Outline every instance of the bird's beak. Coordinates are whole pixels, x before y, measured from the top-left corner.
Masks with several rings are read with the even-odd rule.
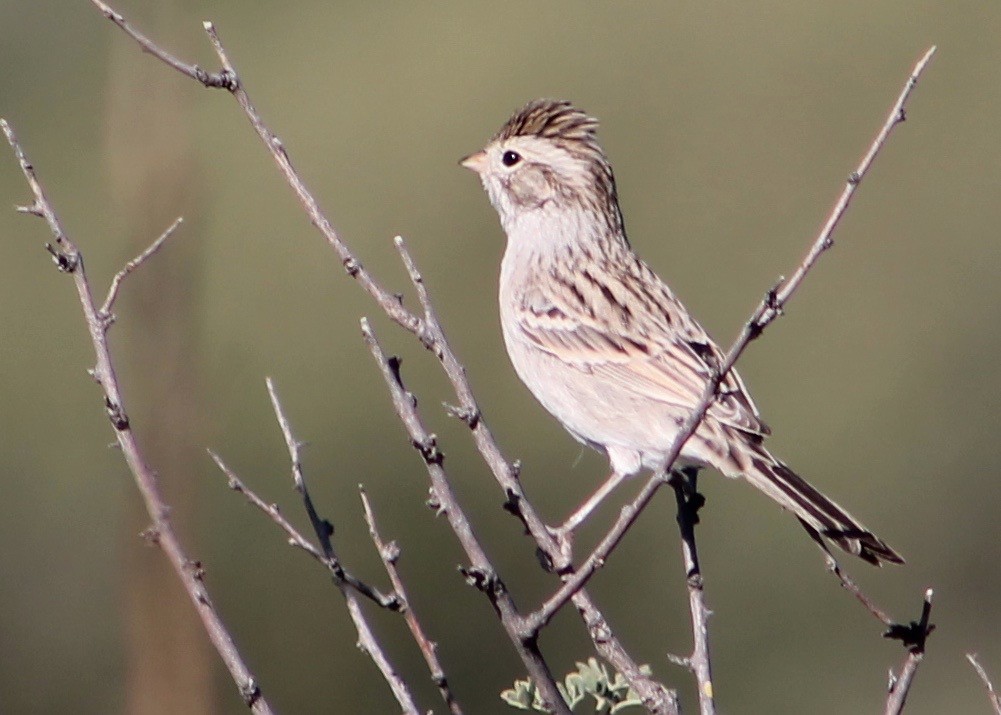
[[[482,150],[465,157],[459,161],[460,165],[478,174],[482,173],[485,169],[487,164],[487,156],[486,152]]]

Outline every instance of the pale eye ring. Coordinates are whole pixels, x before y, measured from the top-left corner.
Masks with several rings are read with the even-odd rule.
[[[502,163],[507,167],[512,167],[521,161],[521,155],[512,150],[506,150],[502,156]]]

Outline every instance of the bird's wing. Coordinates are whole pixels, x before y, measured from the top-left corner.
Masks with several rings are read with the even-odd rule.
[[[683,409],[694,409],[709,379],[724,359],[722,352],[658,277],[631,253],[624,264],[622,256],[594,271],[578,266],[571,277],[550,272],[546,280],[533,281],[531,289],[522,292],[514,307],[517,329],[525,340],[577,370],[601,377],[618,388]],[[731,370],[723,381],[720,397],[708,411],[716,420],[753,434],[764,435],[770,433],[737,373]]]

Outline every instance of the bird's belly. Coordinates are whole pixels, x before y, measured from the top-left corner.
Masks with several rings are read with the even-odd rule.
[[[640,465],[650,468],[658,468],[680,425],[686,416],[681,408],[664,403],[612,384],[602,377],[559,360],[548,353],[524,343],[513,347],[509,341],[508,351],[517,374],[541,404],[578,440],[608,454],[615,462],[616,454],[627,455],[618,459],[636,463],[630,472],[639,470]]]

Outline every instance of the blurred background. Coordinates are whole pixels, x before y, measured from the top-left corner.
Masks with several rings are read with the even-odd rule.
[[[919,57],[933,43],[940,50],[838,232],[836,242],[778,323],[741,360],[740,369],[774,431],[772,450],[856,514],[909,559],[901,569],[846,563],[868,593],[900,621],[918,617],[922,590],[934,586],[936,631],[909,701],[908,713],[988,712],[987,697],[963,653],[974,650],[1001,682],[1001,599],[999,385],[1001,111],[1001,7],[968,2],[718,3],[389,3],[118,0],[116,7],[163,46],[210,69],[217,66],[199,23],[213,19],[259,109],[351,248],[385,286],[411,295],[391,241],[406,236],[502,449],[523,462],[523,484],[544,515],[558,521],[605,476],[606,460],[577,446],[518,383],[502,347],[494,291],[504,239],[486,196],[457,158],[481,147],[515,108],[540,95],[570,98],[601,119],[632,242],[725,346],[765,290],[797,263]],[[274,526],[230,491],[204,451],[215,448],[248,483],[306,528],[263,382],[272,375],[299,438],[309,442],[305,465],[317,505],[336,525],[335,543],[345,563],[365,579],[386,583],[362,519],[356,485],[366,484],[386,537],[398,540],[413,604],[433,638],[467,713],[506,713],[496,694],[524,673],[483,596],[463,584],[454,567],[464,560],[447,525],[426,509],[426,478],[359,336],[358,319],[370,315],[387,349],[404,357],[404,374],[441,442],[455,487],[518,603],[528,610],[553,587],[461,427],[439,408],[451,396],[433,358],[380,315],[311,226],[231,97],[203,89],[152,59],[86,2],[0,1],[0,114],[12,122],[102,295],[112,274],[181,214],[187,220],[166,250],[123,286],[112,343],[133,424],[163,482],[190,553],[204,562],[211,594],[272,704],[283,713],[399,711],[369,660],[359,652],[341,598],[314,562],[289,548]],[[51,239],[43,222],[4,209],[0,222],[0,711],[14,713],[237,713],[246,711],[161,554],[136,536],[148,524],[87,370],[94,360],[71,281],[55,271],[42,245]],[[904,654],[824,570],[818,552],[793,519],[745,484],[707,474],[700,544],[708,591],[719,708],[728,713],[840,713],[880,711],[888,673]],[[625,645],[695,707],[689,677],[665,659],[691,647],[672,496],[664,494],[649,509],[591,588]],[[427,709],[444,710],[400,618],[369,609],[382,642]],[[568,611],[543,635],[542,649],[559,673],[593,653],[575,614]],[[30,201],[21,173],[7,150],[0,151],[0,205]],[[602,533],[615,512],[613,503],[581,533],[580,550]]]

